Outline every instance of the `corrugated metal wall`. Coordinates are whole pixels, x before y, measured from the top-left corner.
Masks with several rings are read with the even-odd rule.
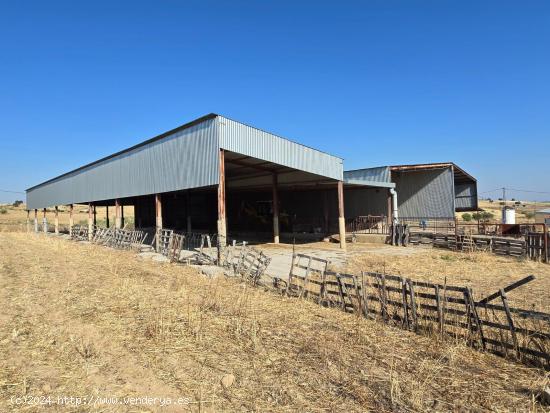
[[[209,119],[162,139],[124,153],[30,190],[27,193],[27,204],[29,209],[48,207],[55,205],[96,201],[165,192],[214,185],[218,184],[218,159],[217,120]]]
[[[344,172],[344,180],[379,182],[383,182],[390,183],[390,169],[387,165],[382,167],[378,167],[347,171]]]
[[[219,142],[221,148],[238,153],[304,171],[338,180],[343,180],[343,163],[342,159],[293,142],[264,131],[251,127],[218,115],[219,129]]]
[[[392,181],[396,183],[399,217],[429,218],[445,218],[454,217],[455,211],[454,179],[452,171],[450,167],[443,169],[419,171],[396,172],[392,172]]]
[[[346,218],[353,218],[358,216],[375,215],[383,215],[387,216],[388,212],[388,189],[384,188],[362,188],[360,189],[345,189],[345,200],[344,205]]]
[[[466,184],[459,184],[455,185],[455,199],[456,209],[459,211],[476,210],[478,206],[477,195],[477,184],[474,182]]]

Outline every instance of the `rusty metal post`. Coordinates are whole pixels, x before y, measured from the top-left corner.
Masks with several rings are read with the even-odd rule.
[[[273,173],[272,178],[272,183],[273,197],[272,201],[273,223],[273,236],[274,234],[273,242],[277,245],[280,241],[279,215],[278,184],[278,178],[277,173]]]
[[[121,203],[120,208],[121,226],[121,228],[124,228],[125,226],[124,206],[125,205]]]
[[[55,234],[58,235],[59,233],[59,210],[58,206],[55,206],[54,226],[55,230]]]
[[[224,150],[220,148],[219,159],[219,173],[218,196],[218,219],[217,224],[219,245],[223,248],[226,244],[227,229],[226,226],[226,203],[225,180],[225,161]]]
[[[119,199],[116,199],[115,202],[115,228],[117,229],[121,229],[122,227],[121,208],[121,204]]]
[[[109,213],[109,208],[107,204],[106,209],[106,228],[110,228]]]
[[[73,215],[74,206],[75,205],[71,204],[69,206],[69,233],[72,234],[72,229],[74,224],[74,220]]]
[[[96,206],[94,203],[93,208],[93,222],[95,228],[97,225],[97,215]]]
[[[346,249],[346,230],[345,226],[344,207],[344,203],[343,182],[338,180],[337,186],[338,198],[339,226],[340,248],[344,250]]]
[[[45,208],[43,208],[43,232],[46,233],[48,232],[48,226],[46,212],[47,214],[47,209]]]
[[[38,233],[38,210],[36,209],[34,209],[34,229],[35,233]]]
[[[90,203],[88,205],[88,240],[91,241],[93,237],[93,231],[94,227],[93,220],[93,205],[94,204]]]
[[[161,194],[155,194],[155,213],[156,221],[155,219],[156,231],[156,243],[155,247],[157,252],[161,251],[160,250],[160,239],[161,231],[163,226],[162,217],[162,203]]]

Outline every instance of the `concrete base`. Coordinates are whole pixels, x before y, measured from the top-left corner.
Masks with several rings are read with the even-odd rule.
[[[280,241],[279,232],[279,220],[277,216],[274,216],[273,219],[274,232],[273,239],[273,243],[278,244]]]
[[[346,248],[346,235],[345,222],[345,218],[343,217],[339,217],[339,237],[340,245],[341,249],[345,250]]]
[[[227,243],[227,233],[226,220],[224,219],[219,219],[218,221],[217,219],[218,239],[219,241],[221,246],[225,246]]]

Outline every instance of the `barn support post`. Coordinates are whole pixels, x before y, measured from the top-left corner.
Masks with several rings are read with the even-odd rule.
[[[219,159],[219,173],[218,196],[218,219],[217,223],[218,235],[218,241],[220,246],[222,247],[226,245],[227,230],[226,227],[226,204],[225,181],[225,161],[224,150],[220,148]]]
[[[388,227],[391,227],[392,223],[392,196],[390,190],[391,189],[388,189],[387,202],[387,223]]]
[[[120,229],[122,228],[121,209],[121,204],[119,199],[116,199],[115,202],[115,227],[116,229]]]
[[[26,224],[26,228],[27,232],[30,232],[30,210],[27,209],[26,211],[27,213]]]
[[[46,233],[48,232],[48,226],[46,212],[47,214],[47,209],[45,208],[43,208],[43,232]]]
[[[54,221],[55,234],[58,235],[59,233],[59,210],[58,206],[55,206],[55,210]]]
[[[106,209],[106,228],[110,228],[109,215],[109,208],[107,204]]]
[[[273,173],[272,179],[273,179],[272,187],[273,193],[272,205],[273,219],[273,242],[278,245],[280,241],[279,215],[278,186],[278,180],[277,173]]]
[[[550,263],[550,259],[549,254],[550,253],[549,238],[548,228],[547,224],[543,224],[543,229],[544,233],[543,235],[544,255],[545,261],[546,263]]]
[[[343,182],[344,181],[338,181],[337,185],[338,199],[339,224],[339,228],[340,248],[344,250],[346,249],[346,231],[345,226],[344,205]]]
[[[124,206],[122,203],[120,206],[121,228],[124,228],[125,226]]]
[[[93,205],[93,224],[95,228],[97,225],[97,216],[96,205]]]
[[[71,204],[69,206],[69,233],[72,234],[72,230],[74,223],[73,214],[74,206],[75,205]]]
[[[155,219],[156,227],[156,243],[155,247],[157,252],[159,252],[160,248],[160,236],[163,225],[162,218],[162,201],[161,194],[155,194],[155,213],[156,221]]]
[[[93,222],[93,207],[92,203],[89,203],[88,206],[88,240],[91,241],[93,237],[93,227],[94,229]]]
[[[38,233],[38,210],[36,209],[34,209],[34,232],[37,233]]]

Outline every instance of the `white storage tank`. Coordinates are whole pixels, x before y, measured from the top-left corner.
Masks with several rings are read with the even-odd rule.
[[[516,223],[516,219],[515,208],[507,206],[504,206],[502,210],[502,223],[507,224],[514,224]]]

